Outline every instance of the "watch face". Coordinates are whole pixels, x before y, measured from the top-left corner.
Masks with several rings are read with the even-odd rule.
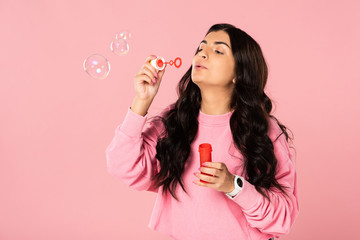
[[[239,187],[243,187],[243,183],[241,179],[239,177],[237,180],[237,184]]]

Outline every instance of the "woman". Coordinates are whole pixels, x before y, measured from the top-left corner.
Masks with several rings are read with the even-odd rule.
[[[150,124],[143,130],[147,117],[148,110],[159,88],[165,69],[157,72],[149,62],[156,57],[150,56],[134,78],[136,94],[132,105],[128,110],[123,123],[116,128],[114,138],[106,150],[108,171],[132,189],[156,192],[157,198],[149,225],[151,229],[164,233],[175,239],[254,239],[265,240],[288,233],[298,214],[299,208],[297,198],[296,175],[295,166],[288,145],[288,134],[285,126],[281,125],[274,116],[270,115],[272,108],[271,101],[264,92],[267,79],[267,67],[260,46],[245,32],[229,24],[217,24],[211,27],[200,44],[193,59],[192,65],[179,82],[178,87],[178,100],[167,108],[157,117],[151,119]],[[210,143],[212,147],[212,162],[199,168],[199,155],[198,148],[201,143]]]

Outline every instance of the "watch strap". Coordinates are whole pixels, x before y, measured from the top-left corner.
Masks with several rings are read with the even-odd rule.
[[[233,191],[225,194],[227,195],[227,196],[232,199],[233,198],[242,190],[243,186],[244,180],[241,176],[235,175],[234,181],[234,185],[235,187]]]

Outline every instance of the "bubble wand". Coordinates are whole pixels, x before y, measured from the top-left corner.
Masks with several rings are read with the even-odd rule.
[[[162,70],[164,69],[166,64],[173,65],[177,68],[181,68],[180,67],[182,64],[182,59],[179,57],[175,58],[173,62],[173,60],[171,60],[168,62],[166,62],[164,58],[160,56],[159,56],[155,59],[151,60],[151,65],[155,67],[154,68],[158,70]]]

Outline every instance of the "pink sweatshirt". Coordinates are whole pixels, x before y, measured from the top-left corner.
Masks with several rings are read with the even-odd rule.
[[[178,184],[176,192],[180,202],[176,201],[169,192],[166,197],[162,193],[162,187],[156,190],[152,188],[151,176],[159,172],[160,164],[155,157],[157,138],[163,128],[161,122],[157,121],[146,122],[148,116],[137,115],[129,107],[124,122],[115,129],[115,135],[106,150],[107,166],[109,173],[131,188],[140,191],[150,191],[158,193],[148,227],[154,230],[168,235],[177,240],[192,240],[197,239],[220,240],[267,240],[272,237],[277,237],[288,233],[298,214],[299,208],[297,197],[297,189],[295,165],[287,143],[283,133],[274,143],[274,139],[282,132],[275,120],[271,120],[268,135],[273,142],[275,155],[278,161],[278,170],[276,176],[279,183],[289,187],[287,191],[289,199],[277,190],[270,191],[270,202],[257,192],[254,186],[245,180],[242,191],[231,199],[222,192],[209,188],[196,185],[192,180],[200,180],[192,174],[199,171],[200,163],[198,147],[201,143],[210,143],[212,147],[212,161],[225,163],[229,171],[234,175],[242,176],[243,165],[240,151],[234,146],[229,122],[232,112],[221,115],[207,115],[200,111],[198,116],[199,126],[197,135],[192,145],[192,151],[186,164],[182,180],[189,195],[187,195]]]

